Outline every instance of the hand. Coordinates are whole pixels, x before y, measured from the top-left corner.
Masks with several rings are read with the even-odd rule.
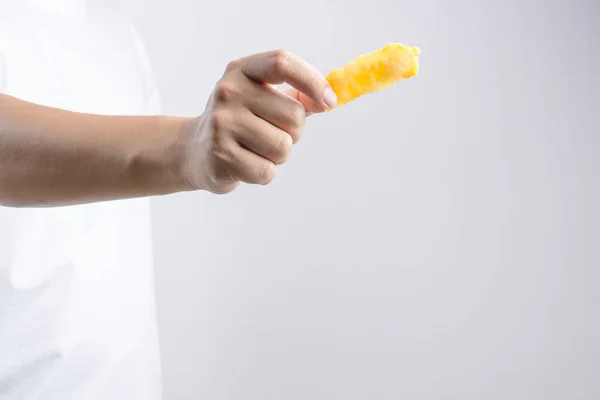
[[[232,192],[241,182],[253,184],[268,184],[275,178],[276,166],[288,160],[293,146],[302,136],[306,116],[335,106],[337,99],[325,78],[310,64],[289,52],[281,51],[271,51],[250,56],[231,62],[211,95],[204,113],[196,119],[194,127],[184,140],[184,164],[189,180],[194,187],[220,194]],[[283,93],[271,86],[286,82],[293,88]]]

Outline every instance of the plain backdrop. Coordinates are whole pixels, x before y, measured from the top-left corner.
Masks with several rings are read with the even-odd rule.
[[[588,400],[600,399],[600,3],[596,0],[553,1],[333,0],[277,1],[130,0],[121,2],[137,23],[149,49],[167,114],[194,115],[202,112],[207,98],[229,60],[267,49],[283,48],[295,52],[325,72],[393,40],[422,48],[420,75],[394,87],[308,121],[306,134],[272,186],[244,187],[227,197],[196,193],[157,198],[153,204],[159,316],[166,400],[210,399],[215,400],[401,400]]]

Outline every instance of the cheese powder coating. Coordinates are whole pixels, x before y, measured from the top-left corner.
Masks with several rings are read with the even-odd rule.
[[[374,52],[360,56],[343,67],[331,71],[326,77],[332,88],[338,97],[337,108],[361,96],[379,91],[387,88],[393,84],[417,74],[419,67],[419,61],[420,49],[416,47],[411,47],[397,43],[391,43]]]

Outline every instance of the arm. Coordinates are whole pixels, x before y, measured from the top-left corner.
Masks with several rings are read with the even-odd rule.
[[[0,94],[0,204],[12,206],[55,206],[171,193],[189,188],[180,170],[179,140],[185,129],[189,127],[191,119],[160,116],[125,117],[82,114],[36,105]]]
[[[74,113],[33,104],[0,94],[0,204],[21,207],[68,205],[171,193],[198,189],[218,193],[229,193],[242,182],[253,184],[267,184],[275,178],[275,166],[288,160],[292,145],[301,138],[306,112],[315,113],[335,105],[336,99],[326,79],[307,63],[294,55],[281,51],[273,51],[246,57],[231,63],[209,99],[205,112],[198,119],[162,116],[106,116]],[[271,84],[289,83],[293,88],[285,93],[276,90]]]

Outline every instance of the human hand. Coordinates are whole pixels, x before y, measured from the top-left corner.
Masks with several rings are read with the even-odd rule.
[[[253,184],[269,184],[276,176],[276,166],[284,163],[290,157],[292,146],[302,138],[306,116],[336,106],[337,99],[325,77],[308,63],[292,53],[279,50],[252,55],[229,63],[222,78],[218,82],[209,100],[204,113],[194,121],[194,126],[185,134],[182,145],[185,171],[188,181],[196,188],[219,194],[231,193],[242,182]],[[288,83],[292,88],[283,93],[271,85]]]

